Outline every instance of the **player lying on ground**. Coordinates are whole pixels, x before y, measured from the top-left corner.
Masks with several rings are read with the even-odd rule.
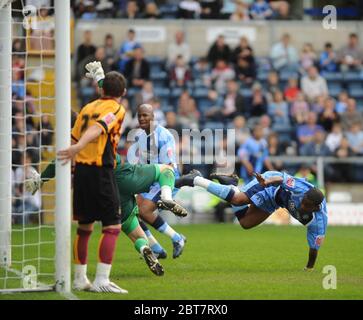
[[[268,171],[263,174],[255,174],[255,178],[249,183],[239,189],[234,185],[234,179],[229,179],[224,175],[215,174],[212,176],[222,183],[232,183],[228,185],[219,184],[207,179],[203,178],[199,171],[195,170],[177,179],[176,187],[187,186],[198,186],[226,201],[233,205],[235,214],[242,228],[249,229],[254,227],[260,224],[268,218],[273,212],[279,208],[286,208],[291,216],[307,227],[307,239],[309,246],[309,258],[305,270],[313,270],[319,249],[325,237],[327,225],[327,215],[326,202],[322,192],[304,179],[291,176],[286,173],[282,173],[275,171]]]
[[[165,128],[159,125],[154,126],[154,118],[153,107],[148,104],[142,104],[138,109],[138,118],[140,129],[137,135],[137,142],[130,148],[137,148],[133,151],[139,153],[138,164],[167,164],[173,166],[175,176],[178,177],[179,173],[176,164],[175,154],[176,156],[175,140],[172,134]],[[148,191],[141,194],[137,197],[140,217],[141,217],[140,224],[148,238],[151,247],[155,255],[159,258],[166,258],[166,252],[154,237],[146,225],[142,220],[146,221],[158,231],[168,236],[172,240],[173,248],[173,258],[177,258],[182,254],[186,241],[186,237],[178,233],[161,217],[155,213],[157,208],[162,209],[172,210],[175,203],[163,201],[162,203],[158,202],[162,193],[162,189],[159,183],[155,182]],[[101,63],[96,61],[88,64],[86,67],[89,73],[85,74],[96,81],[101,89],[102,86],[104,74]],[[173,194],[168,196],[175,196],[178,190],[174,189]]]

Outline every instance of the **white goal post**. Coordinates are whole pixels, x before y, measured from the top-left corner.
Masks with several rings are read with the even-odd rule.
[[[12,201],[13,196],[12,183],[12,122],[15,118],[12,114],[13,103],[12,92],[12,54],[13,24],[11,4],[11,0],[0,0],[0,269],[5,270],[3,280],[4,285],[0,287],[0,293],[9,292],[38,291],[54,290],[58,292],[71,293],[71,171],[70,164],[62,165],[56,160],[55,209],[54,221],[55,235],[55,242],[41,240],[41,230],[42,226],[41,213],[38,214],[39,227],[22,230],[23,243],[21,259],[25,259],[27,251],[34,243],[25,243],[26,231],[34,231],[39,232],[39,242],[36,247],[37,253],[41,254],[43,244],[52,243],[54,250],[52,258],[43,258],[56,263],[52,272],[54,279],[51,284],[44,285],[40,282],[31,287],[21,286],[27,276],[22,269],[14,266],[20,258],[14,255],[14,248],[22,245],[14,245],[12,237],[14,231],[12,221],[13,216]],[[54,35],[55,53],[55,151],[70,147],[71,113],[71,73],[70,0],[54,0],[55,36]],[[7,279],[20,284],[7,287]],[[24,73],[33,68],[25,66]],[[27,58],[27,53],[26,44],[25,54]],[[23,6],[26,1],[21,1]],[[38,257],[38,263],[42,259]],[[54,68],[46,66],[43,68]],[[24,266],[25,262],[19,265]],[[23,219],[23,229],[25,224]],[[11,274],[15,275],[7,277]]]
[[[11,91],[12,65],[11,61],[12,57],[12,43],[11,4],[6,2],[0,3],[0,160],[0,248],[0,265],[4,267],[10,267],[11,263],[11,197],[12,195],[11,182],[12,148],[11,134],[12,130],[12,109],[11,111],[12,98]]]

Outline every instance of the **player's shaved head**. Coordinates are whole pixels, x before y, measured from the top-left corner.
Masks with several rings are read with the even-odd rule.
[[[153,106],[150,104],[143,104],[139,105],[137,109],[137,113],[146,113],[153,114]]]
[[[322,192],[317,188],[312,188],[307,192],[305,194],[305,198],[313,204],[313,205],[318,206],[323,202],[324,198],[324,196]]]
[[[137,111],[137,115],[140,128],[148,132],[150,132],[150,128],[152,123],[154,119],[154,113],[153,106],[150,104],[142,104],[138,106]]]

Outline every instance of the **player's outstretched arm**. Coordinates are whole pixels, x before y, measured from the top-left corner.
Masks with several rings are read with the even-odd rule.
[[[253,174],[256,178],[260,185],[261,185],[264,187],[266,187],[272,184],[281,184],[283,181],[283,177],[279,176],[276,176],[266,179],[259,173],[253,173]]]
[[[63,161],[63,165],[66,164],[75,157],[75,155],[85,148],[87,144],[99,137],[102,133],[103,132],[101,127],[97,124],[90,126],[82,136],[78,142],[67,149],[61,150],[57,153],[58,159],[58,160]]]
[[[309,256],[307,264],[305,268],[303,269],[306,271],[312,271],[314,268],[315,264],[318,254],[318,250],[313,248],[310,248],[309,251]]]

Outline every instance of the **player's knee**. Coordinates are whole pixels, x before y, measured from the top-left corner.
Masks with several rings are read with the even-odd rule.
[[[78,225],[78,229],[85,231],[91,231],[92,233],[93,229],[93,223],[85,224],[83,224],[79,223]]]
[[[247,220],[246,222],[243,218],[239,220],[240,225],[243,229],[247,230],[253,228],[253,224],[252,226]]]
[[[118,224],[114,225],[103,225],[102,229],[103,231],[107,230],[114,231],[121,231],[121,224]]]
[[[161,164],[160,166],[160,170],[161,172],[167,170],[172,170],[173,172],[173,166],[166,164]]]
[[[232,204],[238,206],[242,205],[249,204],[248,198],[247,197],[244,193],[239,191],[238,188],[235,188],[235,192],[230,202]]]

